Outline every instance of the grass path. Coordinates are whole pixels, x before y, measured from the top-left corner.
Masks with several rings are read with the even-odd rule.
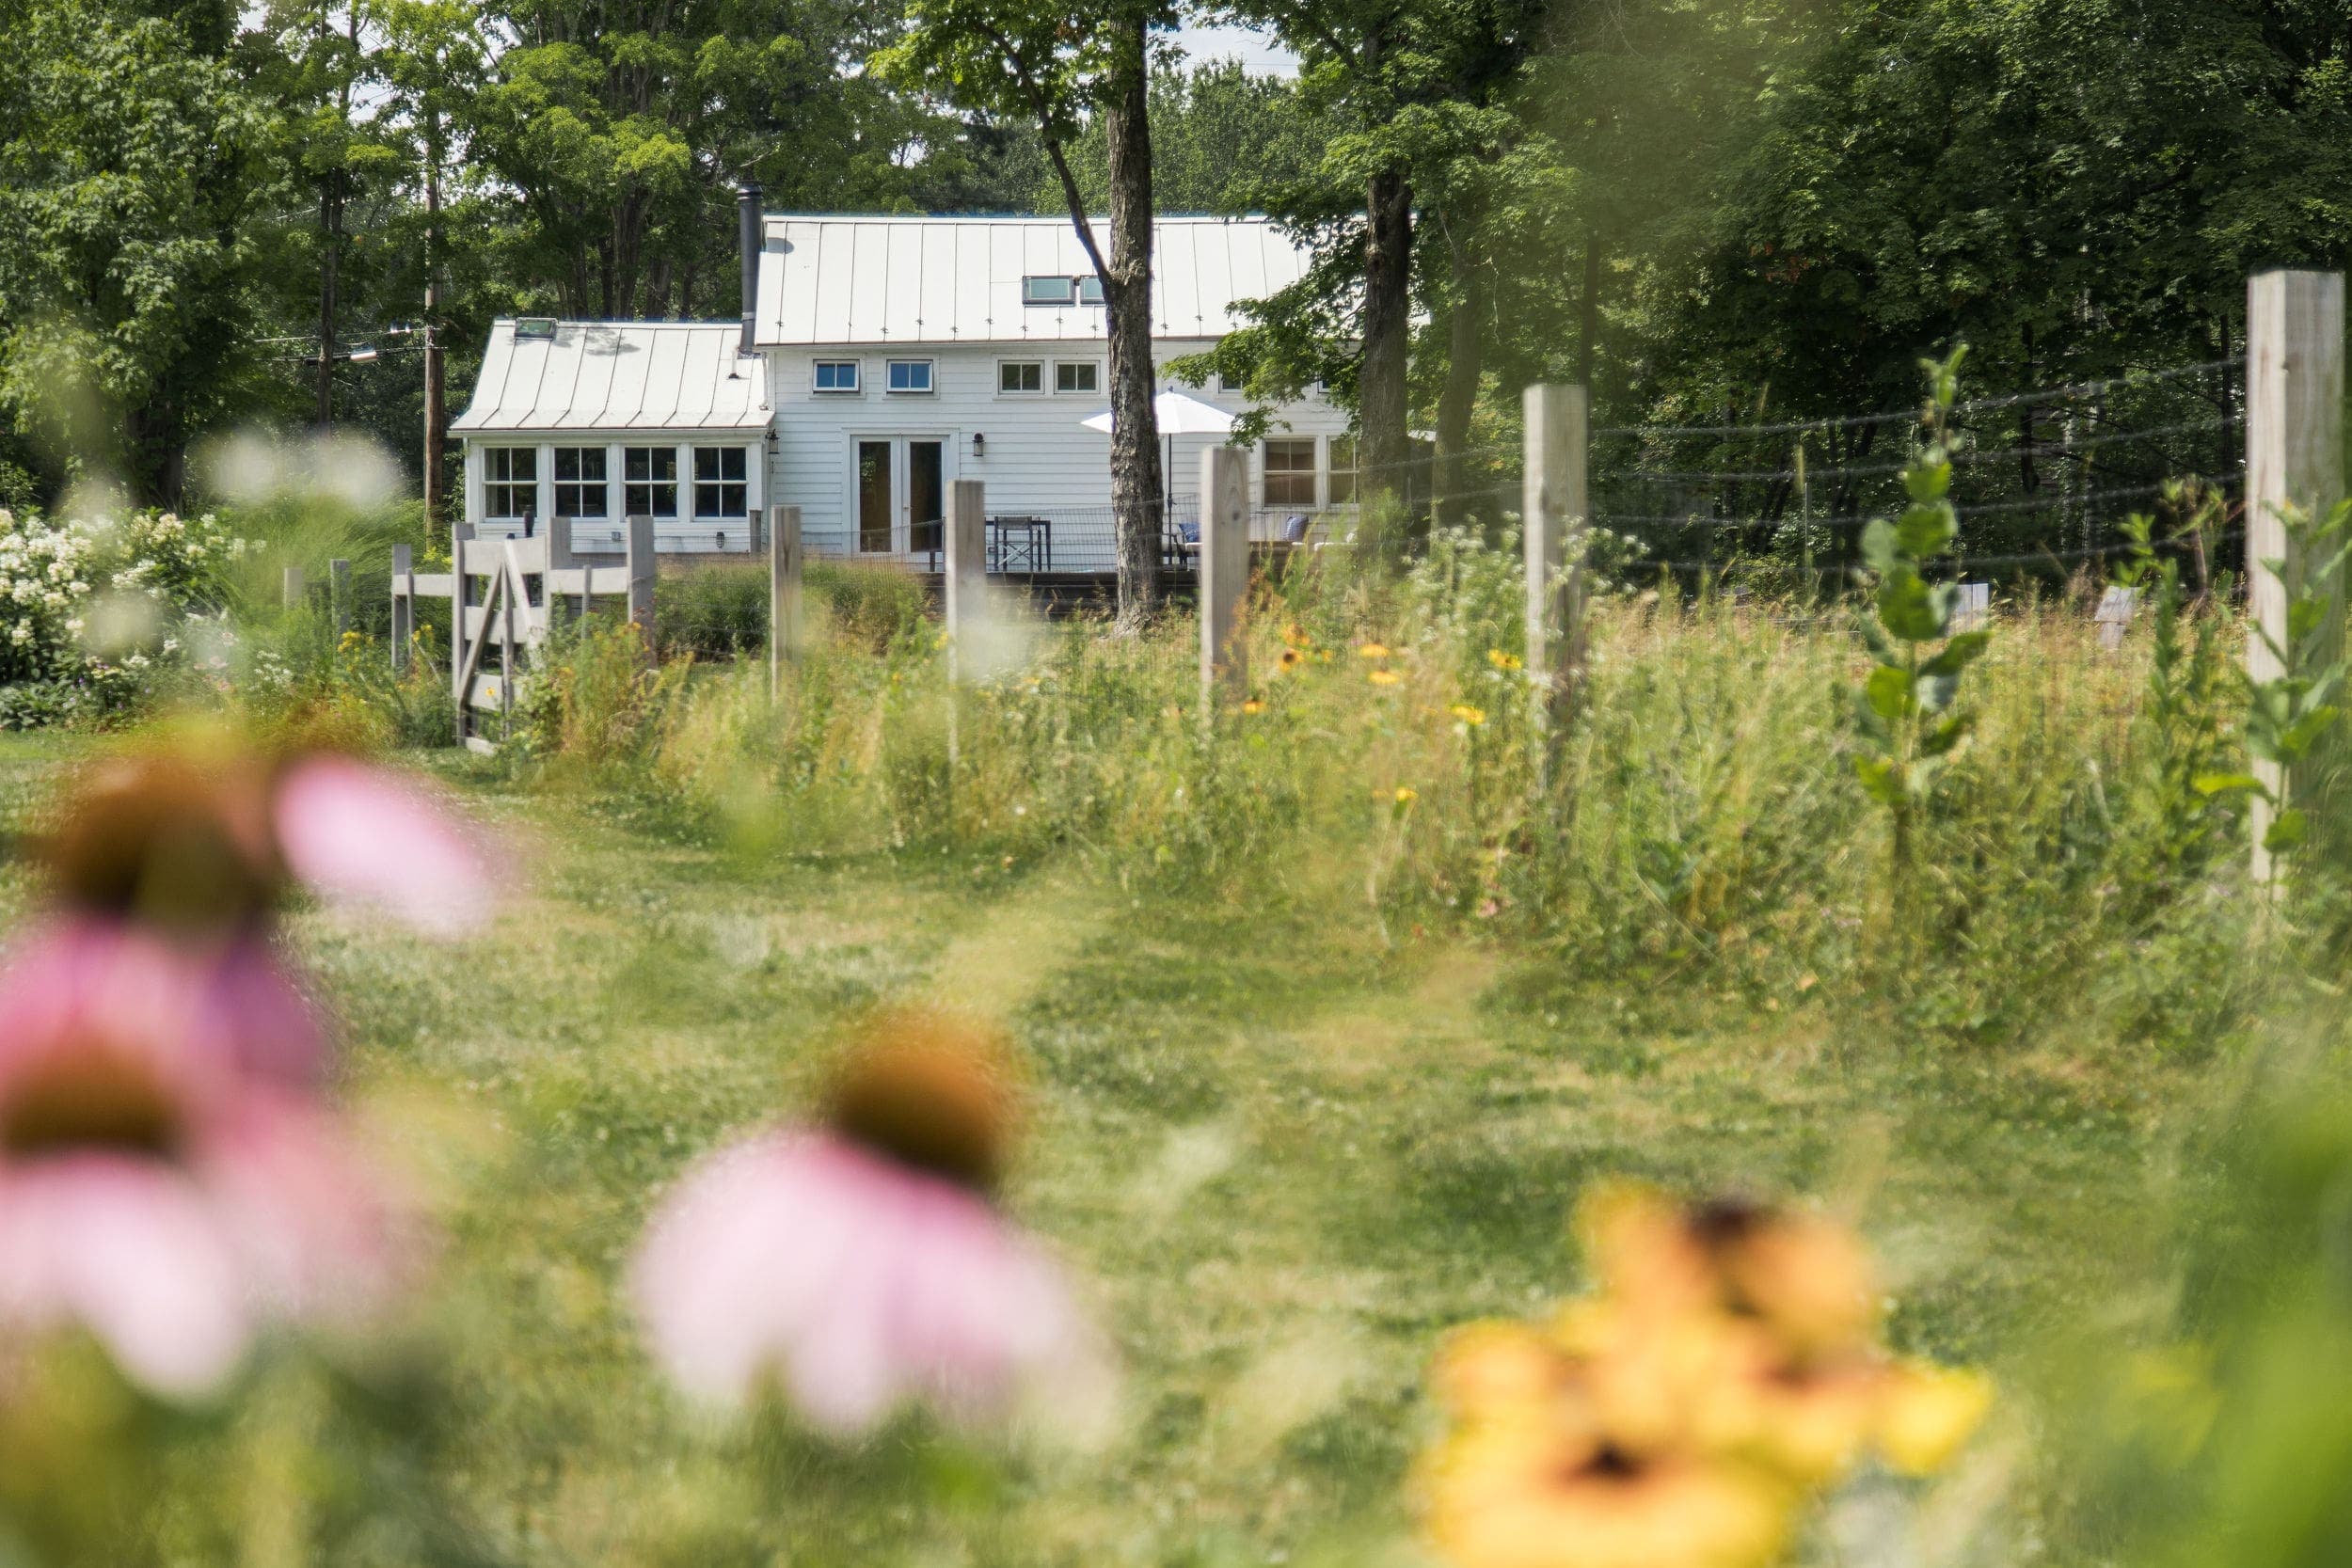
[[[1578,1281],[1565,1219],[1582,1184],[1605,1173],[1813,1194],[1853,1204],[1889,1265],[1895,1337],[1917,1350],[2022,1365],[2058,1316],[2100,1299],[2108,1264],[2135,1235],[2185,1073],[2105,1071],[2048,1039],[1998,1055],[1928,1060],[1805,998],[1728,998],[1646,984],[1596,993],[1561,990],[1531,953],[1427,941],[1388,951],[1353,911],[1204,908],[1131,895],[1073,874],[951,859],[806,860],[755,866],[617,822],[597,805],[470,786],[479,808],[533,843],[529,888],[491,937],[456,954],[341,916],[303,914],[295,939],[347,1015],[355,1089],[401,1114],[405,1151],[450,1201],[452,1241],[434,1313],[460,1335],[466,1488],[492,1529],[529,1560],[547,1563],[834,1561],[1201,1564],[1342,1551],[1360,1562],[1405,1528],[1402,1479],[1423,1421],[1417,1377],[1437,1334],[1464,1318],[1534,1311]],[[1014,1539],[963,1517],[927,1519],[802,1454],[782,1470],[755,1439],[700,1433],[677,1414],[639,1358],[614,1288],[651,1195],[698,1150],[799,1102],[827,1029],[864,1003],[904,996],[949,1001],[1004,1020],[1034,1063],[1038,1116],[1011,1202],[1092,1275],[1129,1365],[1126,1428],[1105,1452],[1023,1471],[1009,1500]],[[19,797],[54,753],[0,748],[0,786]]]

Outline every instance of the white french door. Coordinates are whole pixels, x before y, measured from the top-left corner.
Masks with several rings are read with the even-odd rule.
[[[850,487],[858,553],[932,553],[941,548],[951,442],[944,436],[857,436],[852,437]]]

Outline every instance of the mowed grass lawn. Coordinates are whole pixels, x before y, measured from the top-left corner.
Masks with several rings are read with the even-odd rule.
[[[1566,991],[1510,947],[1381,934],[1350,908],[1178,907],[1059,869],[932,856],[747,862],[626,822],[603,801],[511,789],[462,758],[423,759],[519,847],[516,894],[493,935],[454,949],[318,911],[297,917],[292,938],[347,1023],[349,1087],[444,1211],[448,1233],[424,1318],[449,1342],[458,1488],[492,1539],[531,1562],[924,1561],[1154,1563],[1378,1559],[1409,1529],[1408,1465],[1431,1420],[1420,1374],[1446,1326],[1489,1314],[1531,1314],[1581,1282],[1567,1219],[1586,1182],[1612,1174],[1852,1203],[1886,1269],[1892,1338],[1908,1349],[1990,1364],[2025,1387],[2053,1332],[2099,1309],[2141,1238],[2190,1070],[2084,1060],[2060,1037],[1979,1051],[1913,1049],[1870,1012],[1844,1016],[1803,992],[1757,999],[1658,984]],[[639,1351],[618,1283],[652,1196],[698,1151],[801,1104],[833,1030],[869,1003],[928,999],[1002,1021],[1031,1067],[1034,1114],[1009,1202],[1087,1275],[1127,1368],[1124,1423],[1104,1450],[1019,1465],[995,1509],[933,1514],[803,1445],[707,1429],[677,1409]],[[13,825],[72,746],[0,739],[0,784]],[[30,892],[12,870],[0,904],[13,921]]]

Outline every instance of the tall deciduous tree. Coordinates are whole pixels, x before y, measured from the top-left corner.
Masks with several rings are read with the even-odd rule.
[[[1112,0],[1073,8],[1033,5],[1027,0],[914,0],[908,37],[875,57],[884,74],[973,110],[1021,120],[1036,129],[1075,230],[1104,294],[1113,419],[1111,469],[1120,621],[1133,626],[1155,610],[1167,481],[1158,451],[1152,328],[1153,182],[1150,110],[1153,30],[1174,20],[1170,0]],[[1099,235],[1073,153],[1090,119],[1099,119],[1107,171],[1108,237]]]
[[[119,478],[138,500],[177,501],[184,483],[188,442],[225,411],[253,398],[255,273],[273,187],[256,154],[265,140],[265,114],[229,58],[234,14],[226,3],[148,8],[119,0],[18,0],[0,15],[0,409],[42,448],[51,483],[88,469]]]

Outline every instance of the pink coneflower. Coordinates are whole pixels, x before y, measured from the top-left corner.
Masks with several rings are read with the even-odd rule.
[[[262,938],[247,933],[196,946],[166,940],[128,922],[68,914],[39,927],[0,964],[0,1015],[11,1032],[38,1038],[177,1039],[187,1049],[285,1085],[314,1085],[326,1062],[326,1037],[319,1016]]]
[[[128,1014],[102,1022],[60,1014],[0,1038],[0,1337],[25,1338],[74,1324],[92,1334],[132,1380],[167,1398],[199,1398],[223,1384],[265,1324],[338,1318],[374,1303],[389,1282],[401,1250],[391,1209],[334,1126],[307,1098],[241,1071],[220,1057],[188,1050],[177,1035],[127,1027]],[[155,972],[135,982],[149,995],[165,995],[189,973],[160,955]],[[126,982],[138,958],[118,955],[117,980]]]
[[[184,743],[110,758],[92,768],[71,793],[60,828],[41,842],[41,857],[59,899],[72,910],[205,939],[258,927],[294,885],[332,899],[373,904],[429,932],[462,935],[488,915],[496,884],[482,847],[413,781],[333,752],[313,749],[270,753],[225,743]]]
[[[1074,1423],[1089,1419],[1107,1383],[1106,1360],[1060,1269],[992,1202],[1011,1103],[975,1032],[935,1018],[901,1014],[885,1021],[834,1084],[822,1128],[765,1132],[727,1148],[691,1169],[656,1213],[632,1271],[632,1288],[655,1356],[688,1395],[721,1407],[739,1407],[772,1387],[817,1428],[840,1437],[863,1433],[905,1404],[922,1404],[964,1426],[999,1426],[1023,1414]]]

